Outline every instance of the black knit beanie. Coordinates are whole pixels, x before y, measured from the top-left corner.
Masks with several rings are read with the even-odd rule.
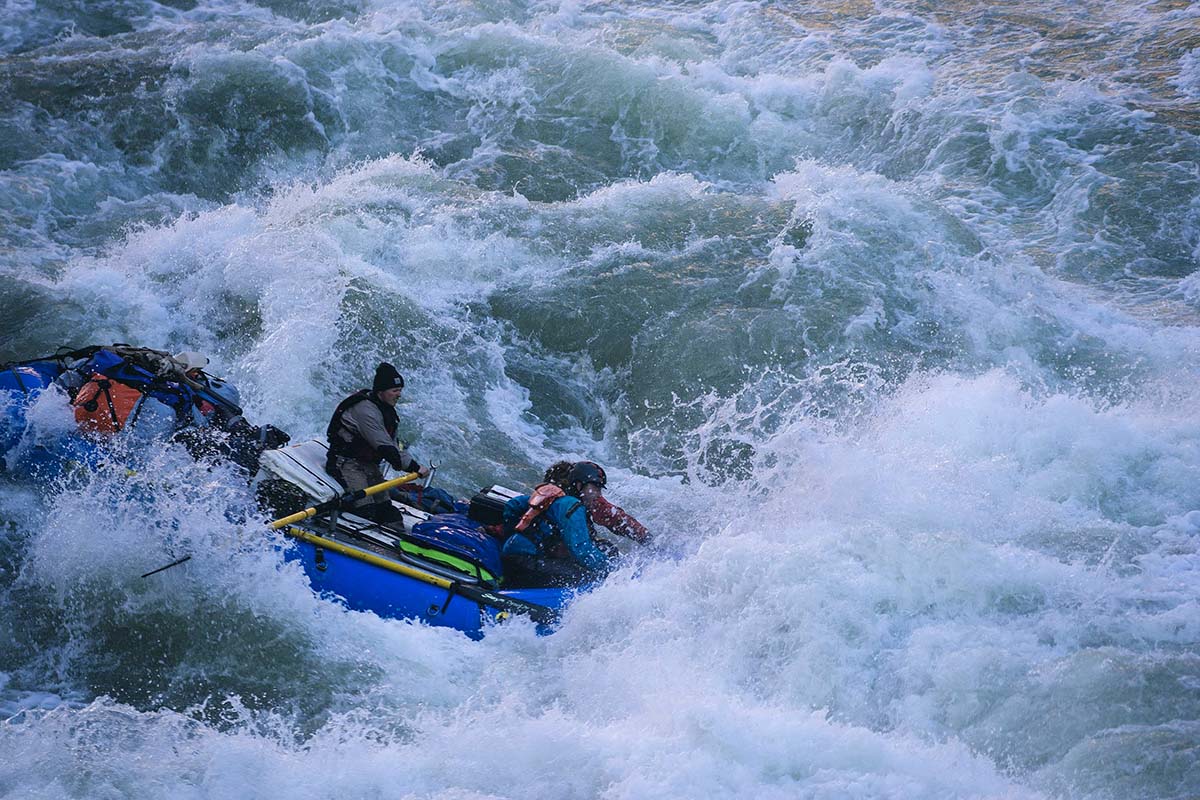
[[[381,362],[378,366],[375,373],[373,384],[373,391],[380,392],[390,389],[397,388],[403,388],[405,384],[403,377],[394,366],[386,362]]]

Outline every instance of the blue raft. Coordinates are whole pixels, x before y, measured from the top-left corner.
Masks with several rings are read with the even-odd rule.
[[[288,526],[282,530],[292,539],[285,556],[302,564],[314,590],[355,610],[374,612],[382,617],[418,620],[427,624],[455,628],[476,639],[482,636],[487,627],[512,616],[529,616],[538,622],[538,633],[550,633],[557,614],[569,600],[574,591],[562,588],[499,589],[502,579],[498,544],[469,520],[456,513],[431,517],[416,509],[396,502],[403,515],[404,527],[397,524],[381,525],[349,513]]]
[[[260,490],[275,482],[318,504],[312,510],[272,523],[291,538],[285,557],[302,564],[314,590],[355,610],[370,611],[384,617],[414,619],[432,625],[454,628],[479,638],[489,625],[511,616],[528,616],[538,623],[541,634],[551,631],[558,614],[574,593],[573,589],[515,587],[505,584],[499,542],[487,533],[482,524],[461,513],[431,515],[411,504],[411,494],[392,495],[390,502],[399,519],[382,525],[338,508],[344,488],[323,470],[329,446],[323,439],[314,439],[263,453],[260,465]],[[495,485],[480,494],[491,503],[501,505],[516,492]],[[295,496],[283,506],[296,507]]]
[[[72,354],[68,353],[63,358],[49,357],[0,366],[0,472],[17,470],[35,477],[55,477],[70,460],[86,459],[92,450],[76,437],[54,437],[49,439],[24,441],[29,427],[27,415],[31,407],[65,370]]]
[[[44,395],[54,395],[53,402],[61,402],[63,421],[69,421],[77,391],[89,380],[105,381],[137,393],[138,399],[127,420],[116,421],[117,412],[109,395],[106,409],[101,405],[100,414],[111,409],[114,425],[125,438],[165,438],[187,428],[199,429],[209,426],[214,418],[226,421],[242,417],[235,388],[223,381],[198,371],[196,380],[183,374],[177,361],[164,352],[118,344],[70,350],[64,349],[51,356],[0,365],[0,472],[12,471],[39,481],[54,479],[70,464],[95,465],[104,437],[90,436],[70,423],[61,429],[41,430],[30,424],[30,412]],[[218,413],[205,416],[201,408],[215,409]]]
[[[384,526],[346,512],[308,520],[281,529],[292,539],[284,557],[302,564],[315,592],[356,610],[369,611],[384,617],[421,620],[427,624],[454,628],[476,638],[489,626],[515,615],[529,616],[539,623],[539,632],[548,632],[573,591],[559,588],[504,588],[498,544],[473,521],[459,514],[434,516],[394,500],[403,520]],[[206,374],[201,384],[170,372],[169,354],[121,345],[65,351],[43,358],[0,365],[0,472],[7,471],[40,483],[55,479],[73,464],[93,467],[105,457],[104,441],[71,426],[67,414],[81,381],[98,376],[138,389],[148,401],[166,409],[167,432],[207,426],[208,420],[194,409],[218,405],[229,416],[240,415],[234,388]],[[308,454],[312,463],[293,462],[292,483],[307,472],[310,482],[300,481],[300,489],[327,488],[340,495],[341,489],[324,471],[324,442],[315,442],[283,449]],[[66,427],[48,432],[35,430],[28,415],[44,393],[60,393]],[[123,437],[137,433],[132,423],[119,432]]]

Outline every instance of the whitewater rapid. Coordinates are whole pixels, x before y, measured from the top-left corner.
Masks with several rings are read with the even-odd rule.
[[[394,2],[390,0],[121,0],[46,4],[25,0],[0,7],[0,360],[34,358],[64,345],[117,342],[204,353],[240,388],[248,416],[304,438],[323,432],[332,406],[387,358],[407,376],[402,433],[459,496],[493,482],[526,487],[560,456],[604,463],[613,498],[653,529],[657,540],[571,608],[553,637],[517,620],[474,642],[455,632],[353,612],[314,594],[297,566],[283,562],[242,482],[167,448],[134,477],[113,466],[48,493],[5,477],[0,497],[0,797],[293,798],[1189,798],[1200,794],[1200,345],[1200,10],[1188,3],[846,3]],[[150,580],[136,576],[187,553],[193,560]],[[48,407],[34,423],[62,424]]]

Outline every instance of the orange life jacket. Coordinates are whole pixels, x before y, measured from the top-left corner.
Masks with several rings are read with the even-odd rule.
[[[138,390],[107,378],[99,374],[93,374],[92,378],[80,388],[73,402],[75,419],[84,432],[114,433],[122,429],[138,407],[143,395]]]
[[[542,513],[557,499],[565,496],[565,492],[559,487],[553,484],[544,484],[535,488],[530,497],[528,509],[517,523],[515,529],[520,532],[525,531],[534,520]]]

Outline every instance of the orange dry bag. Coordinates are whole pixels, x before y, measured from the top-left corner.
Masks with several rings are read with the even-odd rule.
[[[143,396],[138,390],[107,378],[99,374],[93,374],[92,378],[80,388],[73,402],[75,418],[81,429],[86,432],[114,433],[122,429],[137,408]]]

